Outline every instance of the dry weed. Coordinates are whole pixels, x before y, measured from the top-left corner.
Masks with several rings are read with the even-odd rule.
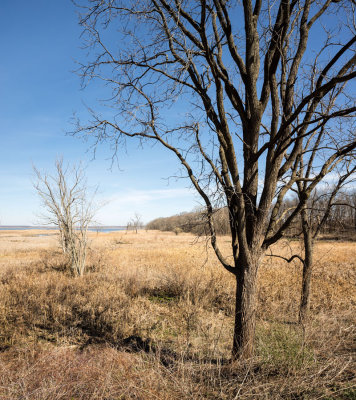
[[[74,278],[67,268],[66,259],[57,250],[54,238],[19,232],[0,233],[0,399],[107,399],[334,399],[355,400],[355,330],[354,307],[356,303],[355,282],[355,244],[347,242],[321,242],[317,244],[314,269],[310,320],[302,327],[296,324],[301,280],[301,267],[297,262],[291,265],[279,259],[267,257],[259,273],[257,336],[255,358],[249,362],[229,364],[233,319],[234,283],[232,277],[219,266],[211,250],[204,241],[196,241],[192,235],[141,231],[136,233],[92,234],[88,273],[82,278]],[[299,246],[297,242],[275,246],[273,252],[287,255]],[[127,347],[125,339],[130,337],[148,346]],[[220,242],[229,256],[229,239],[221,237]]]

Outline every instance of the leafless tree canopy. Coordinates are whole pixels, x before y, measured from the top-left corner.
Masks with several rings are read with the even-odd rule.
[[[303,207],[311,193],[345,156],[353,152],[356,146],[353,124],[344,125],[354,114],[356,110],[351,81],[356,75],[354,3],[350,1],[314,0],[242,1],[208,0],[92,0],[80,3],[81,23],[91,59],[82,65],[81,71],[84,85],[94,79],[104,82],[110,90],[107,101],[111,108],[110,118],[91,110],[92,120],[86,124],[78,122],[77,133],[93,135],[97,141],[110,140],[115,153],[127,138],[158,142],[176,155],[186,174],[206,205],[212,245],[221,264],[237,277],[236,315],[233,354],[249,356],[253,350],[256,274],[262,258],[269,246],[279,240]],[[218,204],[226,205],[229,211],[233,262],[229,262],[219,250],[212,218],[214,207]],[[305,188],[299,202],[287,218],[279,218],[284,199],[299,182],[304,182]],[[311,171],[307,178],[299,174],[301,157]]]

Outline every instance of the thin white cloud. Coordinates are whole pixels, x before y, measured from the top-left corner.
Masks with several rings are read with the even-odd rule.
[[[99,204],[104,204],[97,214],[97,221],[105,225],[124,225],[137,211],[142,217],[143,221],[147,222],[158,217],[172,215],[184,211],[188,211],[192,209],[196,206],[196,195],[194,191],[187,188],[169,188],[165,189],[140,190],[132,189],[124,190],[108,196],[102,195],[97,199]]]
[[[170,189],[144,190],[140,190],[130,189],[101,199],[105,202],[109,203],[115,203],[116,205],[123,204],[143,204],[151,201],[158,200],[170,199],[180,197],[191,197],[193,193],[191,189],[185,188],[174,188]]]

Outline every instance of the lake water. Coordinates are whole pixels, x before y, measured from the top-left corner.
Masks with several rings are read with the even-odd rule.
[[[91,231],[107,233],[108,232],[121,231],[126,230],[126,227],[118,227],[110,228],[100,227],[96,227],[94,228],[90,228],[87,230]]]
[[[31,226],[0,226],[0,231],[9,230],[9,231],[26,230],[55,230],[58,228],[54,227],[53,227]],[[126,230],[126,227],[120,226],[108,227],[102,226],[104,227],[92,227],[87,230],[95,232],[101,232],[105,233],[109,232],[120,231]]]

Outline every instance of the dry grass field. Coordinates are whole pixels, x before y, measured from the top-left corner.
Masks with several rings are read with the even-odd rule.
[[[71,276],[65,259],[59,251],[55,234],[47,231],[0,231],[0,400],[34,399],[38,400],[195,399],[329,399],[356,400],[356,327],[355,316],[356,294],[356,243],[320,241],[316,248],[310,319],[303,327],[296,324],[301,280],[301,265],[297,262],[290,264],[276,258],[267,257],[260,271],[258,297],[258,314],[255,358],[246,362],[228,363],[232,338],[234,287],[233,277],[223,270],[205,241],[188,234],[177,235],[152,231],[101,233],[92,233],[87,273],[81,278]],[[274,247],[273,252],[286,255],[299,246],[298,242],[284,241]],[[229,237],[222,237],[218,240],[228,255]]]

